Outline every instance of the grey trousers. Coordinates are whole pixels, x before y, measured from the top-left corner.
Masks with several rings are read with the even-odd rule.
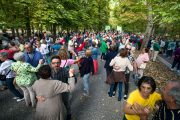
[[[138,72],[137,70],[138,74],[140,74],[140,77],[138,78],[142,78],[143,77],[144,69],[142,69],[138,68]]]
[[[35,92],[33,90],[31,86],[33,85],[18,85],[22,90],[23,91],[26,104],[27,105],[29,105],[31,102],[33,107],[34,106],[36,105],[35,95]]]
[[[71,107],[69,97],[69,92],[64,92],[66,93],[62,93],[62,100],[65,106],[67,111],[67,115],[70,115],[71,113]]]

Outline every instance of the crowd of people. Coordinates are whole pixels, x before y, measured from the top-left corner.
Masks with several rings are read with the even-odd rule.
[[[82,78],[85,92],[83,96],[91,97],[90,91],[90,85],[89,83],[91,75],[96,75],[99,70],[98,67],[98,57],[104,64],[104,68],[106,69],[107,79],[102,82],[110,85],[108,94],[109,98],[115,97],[117,89],[117,85],[119,85],[118,97],[117,101],[120,102],[122,99],[122,86],[124,83],[124,92],[123,100],[127,102],[124,107],[124,116],[123,120],[146,120],[152,112],[155,104],[159,105],[160,107],[153,119],[156,120],[176,120],[180,119],[180,81],[171,80],[162,87],[162,96],[155,92],[156,88],[155,80],[151,77],[144,76],[144,71],[149,61],[155,62],[158,54],[165,54],[172,59],[174,53],[174,61],[172,67],[172,71],[177,63],[177,70],[179,73],[180,67],[180,54],[179,41],[174,42],[170,40],[165,42],[162,38],[158,39],[154,36],[150,37],[147,47],[143,47],[141,54],[135,59],[136,50],[140,50],[144,37],[143,35],[132,35],[121,33],[100,32],[82,33],[72,33],[64,39],[64,36],[58,36],[56,40],[54,40],[52,35],[47,36],[45,31],[44,34],[41,38],[36,35],[31,38],[27,39],[22,36],[20,38],[16,37],[2,36],[1,39],[2,43],[1,44],[2,50],[0,50],[0,57],[1,63],[0,70],[0,74],[6,76],[6,81],[1,81],[3,84],[1,91],[8,89],[14,94],[14,98],[19,102],[25,100],[26,107],[36,107],[36,112],[34,118],[36,120],[51,120],[49,119],[58,120],[71,119],[71,111],[70,100],[72,96],[71,93],[75,88],[75,84],[77,83],[77,79],[75,75],[75,70],[71,65],[76,63],[79,68],[79,73]],[[129,84],[131,72],[134,80],[134,85],[137,89],[130,93],[129,92]],[[16,84],[22,89],[23,93],[22,95],[15,87]]]

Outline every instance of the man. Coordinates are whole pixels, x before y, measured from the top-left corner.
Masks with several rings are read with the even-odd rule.
[[[69,70],[65,68],[60,68],[61,60],[59,56],[53,56],[51,59],[51,78],[55,80],[59,80],[63,82],[68,84],[69,72]],[[65,92],[67,93],[62,93],[62,99],[65,106],[67,110],[67,120],[71,120],[71,109],[69,97],[69,92]],[[35,97],[39,100],[37,101],[43,102],[47,99],[46,98],[42,98],[42,97],[38,95]]]
[[[153,47],[154,49],[153,63],[154,62],[155,62],[160,49],[160,47],[158,43],[157,42],[159,41],[155,40],[157,41],[155,42]]]
[[[57,39],[57,41],[55,41],[56,45],[52,45],[51,49],[52,49],[54,54],[57,55],[58,51],[60,50],[61,46],[59,40],[61,39]]]
[[[26,52],[24,52],[25,56],[25,61],[23,62],[26,62],[30,64],[34,67],[37,67],[39,63],[39,59],[43,59],[44,63],[45,61],[45,60],[42,55],[39,51],[33,50],[33,47],[31,43],[30,42],[26,42],[25,44],[25,48]]]
[[[167,81],[169,82],[165,84],[166,85],[162,87],[162,99],[161,104],[158,111],[156,113],[153,119],[154,120],[180,120],[180,81],[178,80],[169,80],[171,81]],[[137,107],[135,107],[134,110],[137,114],[141,114],[143,110],[143,108]],[[147,115],[141,115],[141,119],[144,120],[148,119],[147,118]]]
[[[45,40],[49,40],[49,38],[46,34],[46,32],[44,32],[44,36]]]
[[[138,76],[137,65],[136,64],[134,55],[130,52],[131,50],[131,46],[132,45],[128,44],[124,47],[127,49],[127,58],[129,59],[130,63],[133,63],[133,67],[136,73],[135,72],[135,76]],[[124,101],[127,101],[128,95],[127,97],[128,94],[129,86],[130,72],[128,68],[126,68],[125,75],[126,79],[126,83],[124,83],[125,87],[124,97]],[[113,96],[115,96],[115,90],[116,92],[117,83],[114,88],[113,93],[114,93]],[[113,66],[114,69],[119,70],[120,68],[116,66]]]

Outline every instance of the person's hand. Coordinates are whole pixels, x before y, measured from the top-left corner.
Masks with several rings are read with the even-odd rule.
[[[113,66],[113,67],[115,70],[119,70],[121,68],[117,66]]]
[[[148,106],[147,108],[143,108],[143,107],[140,103],[140,106],[137,101],[136,104],[134,102],[134,107],[132,107],[133,110],[141,119],[146,120],[148,115],[149,115],[150,112],[147,110],[149,110]],[[146,111],[145,112],[145,110],[146,110]]]
[[[110,43],[111,42],[107,42],[108,47]]]
[[[43,59],[39,59],[39,63],[43,64],[44,63]]]
[[[138,77],[138,73],[134,73],[136,74],[134,75]]]
[[[59,51],[54,49],[55,52],[57,52]]]
[[[40,96],[41,95],[36,95],[37,100],[41,102],[44,102],[46,99]]]
[[[69,77],[70,77],[74,76],[75,72],[75,69],[73,68],[69,70]]]
[[[13,71],[13,73],[15,76],[19,76],[17,73]]]
[[[179,57],[179,55],[176,55],[176,57]]]

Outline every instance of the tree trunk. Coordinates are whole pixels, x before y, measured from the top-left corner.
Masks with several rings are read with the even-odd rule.
[[[27,34],[27,38],[31,37],[31,32],[30,23],[29,18],[26,24]]]
[[[32,31],[34,36],[35,35],[34,28],[33,24],[32,26]]]
[[[41,35],[42,33],[42,23],[41,25]]]
[[[153,26],[153,15],[148,13],[152,11],[152,5],[151,4],[147,2],[148,9],[147,10],[147,25],[144,37],[144,39],[141,46],[141,50],[145,47],[147,47],[147,43],[148,44],[151,33]]]
[[[17,28],[16,31],[17,37],[19,37],[19,33]]]
[[[55,43],[56,37],[56,23],[54,23],[53,26],[53,39]]]
[[[11,28],[12,34],[12,36],[16,37],[15,36],[14,28]]]
[[[22,36],[24,36],[24,31],[25,30],[21,29],[22,33],[21,31]]]

